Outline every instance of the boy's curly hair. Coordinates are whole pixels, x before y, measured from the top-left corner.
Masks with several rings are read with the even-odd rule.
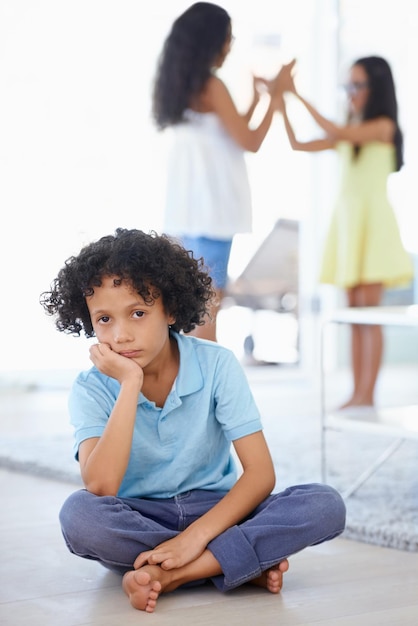
[[[87,338],[95,336],[85,297],[94,293],[94,286],[100,286],[104,276],[114,276],[121,280],[126,280],[141,296],[149,304],[161,296],[165,311],[176,319],[171,326],[174,331],[187,333],[204,323],[203,319],[208,310],[208,304],[214,295],[211,278],[205,269],[203,259],[196,259],[180,245],[166,235],[158,235],[154,232],[147,234],[139,230],[118,228],[113,235],[105,236],[83,248],[78,255],[69,258],[52,283],[50,291],[43,292],[40,297],[40,302],[48,315],[56,316],[56,327],[60,331],[79,336],[83,330]]]

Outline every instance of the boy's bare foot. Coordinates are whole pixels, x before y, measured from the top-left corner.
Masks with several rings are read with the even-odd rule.
[[[127,572],[123,577],[122,586],[129,599],[131,604],[134,608],[148,612],[153,612],[156,606],[157,600],[162,589],[161,583],[158,579],[158,571],[160,568],[156,566],[152,566],[149,568],[144,568]],[[154,579],[151,569],[155,569],[157,575]]]
[[[182,583],[196,578],[179,577],[175,575],[180,570],[164,571],[157,565],[151,565],[147,564],[137,570],[128,571],[123,577],[122,584],[123,589],[128,597],[132,606],[136,609],[142,610],[149,613],[154,612],[160,593],[172,591],[178,587]],[[264,572],[258,577],[249,582],[254,585],[262,587],[273,593],[278,594],[282,588],[283,582],[283,574],[288,570],[289,564],[286,559],[276,565],[270,568]]]
[[[279,594],[283,585],[283,574],[289,570],[289,564],[287,558],[285,560],[263,572],[260,576],[252,580],[251,584],[259,586],[264,588],[271,592],[271,593]]]

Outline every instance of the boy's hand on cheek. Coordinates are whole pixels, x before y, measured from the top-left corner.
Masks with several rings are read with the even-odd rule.
[[[117,380],[121,384],[130,380],[137,381],[139,391],[142,387],[143,381],[143,369],[134,361],[113,351],[108,344],[101,343],[90,346],[90,359],[100,372]]]

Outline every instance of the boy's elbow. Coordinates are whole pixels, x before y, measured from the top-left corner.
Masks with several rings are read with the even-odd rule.
[[[263,475],[262,488],[264,492],[264,497],[267,497],[273,490],[276,484],[276,477],[275,470],[273,465],[269,466],[271,467],[266,467],[262,475]]]
[[[111,482],[105,483],[101,481],[84,481],[84,485],[86,490],[94,495],[99,496],[117,496],[119,488],[119,486]]]
[[[273,490],[275,486],[276,482],[276,478],[274,470],[273,471],[269,477],[268,481],[266,481],[266,487],[265,487],[268,494],[270,494]]]

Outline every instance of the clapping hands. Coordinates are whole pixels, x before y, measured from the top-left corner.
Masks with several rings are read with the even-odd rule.
[[[260,92],[260,87],[268,92],[275,104],[275,108],[280,111],[282,111],[284,106],[284,101],[283,94],[286,92],[296,93],[293,76],[292,72],[296,63],[296,58],[287,64],[283,64],[275,78],[269,80],[259,77],[254,77],[254,86]]]
[[[272,96],[273,96],[279,93],[281,95],[286,92],[296,92],[296,90],[292,73],[294,67],[296,63],[296,59],[293,59],[291,62],[282,66],[277,75],[271,82],[271,92]]]

